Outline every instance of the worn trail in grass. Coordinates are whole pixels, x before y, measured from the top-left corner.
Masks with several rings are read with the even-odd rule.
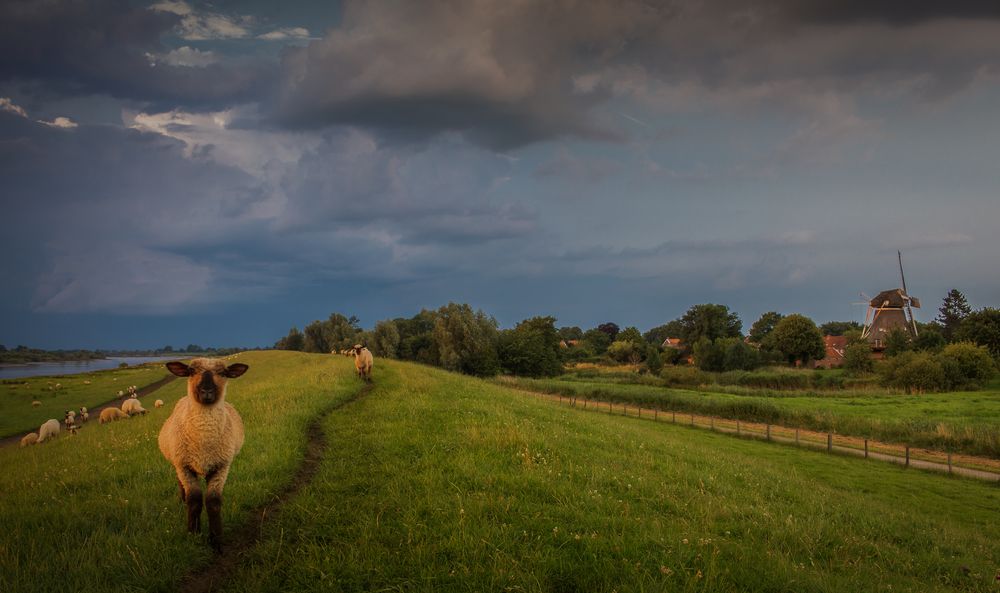
[[[90,428],[75,437],[63,436],[52,442],[24,449],[6,447],[0,450],[0,591],[176,591],[191,568],[209,565],[214,558],[204,538],[186,533],[184,507],[178,500],[174,471],[162,457],[156,443],[157,434],[173,405],[185,393],[185,381],[174,381],[157,392],[167,405],[144,416]],[[355,395],[361,385],[353,375],[350,361],[341,358],[297,353],[257,352],[240,354],[236,360],[250,364],[250,372],[229,384],[227,400],[239,410],[248,434],[243,450],[236,458],[225,489],[223,517],[227,535],[254,521],[254,511],[276,498],[294,478],[307,453],[307,425],[324,410]]]
[[[828,455],[612,416],[582,414],[515,394],[500,386],[415,365],[379,361],[376,388],[370,397],[325,421],[330,451],[312,482],[284,509],[279,520],[265,526],[262,538],[225,586],[226,591],[488,591],[995,591],[994,577],[1000,568],[1000,546],[992,533],[1000,522],[1000,491],[995,486],[867,464]]]

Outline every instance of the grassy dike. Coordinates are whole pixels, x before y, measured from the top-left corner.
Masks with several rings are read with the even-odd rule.
[[[929,448],[1000,458],[1000,393],[995,389],[980,391],[925,394],[921,395],[859,394],[848,395],[783,392],[774,396],[734,394],[700,390],[689,390],[650,385],[621,383],[613,380],[581,380],[569,376],[554,379],[498,378],[501,384],[532,391],[637,405],[664,410],[684,411],[754,422],[766,422]]]
[[[329,452],[316,477],[263,533],[225,589],[232,592],[285,591],[914,591],[996,591],[995,575],[1000,568],[1000,488],[990,485],[671,426],[576,411],[537,400],[495,384],[416,365],[379,360],[375,371],[376,388],[368,397],[326,420]]]
[[[181,504],[172,467],[162,457],[156,444],[157,433],[176,400],[184,394],[185,381],[175,381],[156,393],[168,405],[145,416],[101,426],[90,426],[76,437],[63,436],[53,442],[24,449],[5,447],[0,450],[0,581],[0,591],[22,593],[40,591],[175,591],[187,570],[208,563],[212,557],[204,538],[191,537],[185,530],[185,511]],[[227,400],[239,410],[246,427],[247,441],[235,461],[225,491],[224,522],[228,529],[247,521],[250,511],[269,499],[289,481],[304,455],[306,425],[323,410],[354,395],[360,387],[349,360],[337,357],[281,352],[240,353],[235,360],[251,365],[247,374],[229,384]]]

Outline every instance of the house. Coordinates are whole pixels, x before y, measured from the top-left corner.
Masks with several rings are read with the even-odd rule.
[[[813,365],[814,368],[826,368],[831,369],[843,366],[846,347],[847,347],[847,338],[844,336],[824,336],[825,355],[823,359],[815,361]]]
[[[677,350],[682,349],[682,340],[679,338],[673,338],[667,337],[660,346],[663,348],[671,348]]]

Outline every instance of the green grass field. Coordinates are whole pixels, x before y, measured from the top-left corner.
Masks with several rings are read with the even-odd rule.
[[[365,398],[332,412],[324,423],[329,448],[316,476],[262,530],[260,542],[245,552],[225,591],[996,591],[1000,557],[1000,490],[997,486],[700,431],[559,407],[496,384],[417,365],[376,360],[375,387]],[[24,450],[7,447],[0,456],[0,591],[174,591],[188,570],[212,561],[205,539],[187,535],[171,469],[158,453],[154,439],[170,405],[163,410]],[[239,409],[247,426],[247,442],[230,475],[224,508],[228,531],[286,481],[302,458],[307,421],[362,388],[347,358],[284,352],[240,354],[252,369],[230,385],[229,400]],[[170,403],[182,394],[179,380],[161,391]]]
[[[618,377],[594,377],[586,379],[571,375],[549,379],[500,378],[500,383],[534,391],[575,396],[604,401],[635,404],[666,410],[686,411],[756,422],[767,422],[935,449],[1000,458],[1000,389],[995,385],[980,391],[909,395],[882,393],[824,393],[770,392],[741,394],[703,389],[678,389],[649,384],[624,382]]]
[[[115,398],[119,390],[126,390],[128,386],[135,385],[140,388],[156,382],[168,374],[162,364],[152,363],[126,368],[54,377],[33,377],[3,380],[0,384],[0,438],[35,431],[46,420],[52,418],[62,421],[66,410],[71,409],[78,411],[81,406],[91,408]],[[32,401],[39,401],[41,406],[32,407]],[[60,389],[54,389],[55,384],[60,384]]]

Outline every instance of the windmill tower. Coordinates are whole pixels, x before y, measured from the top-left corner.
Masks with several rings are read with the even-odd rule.
[[[897,252],[898,256],[902,287],[883,291],[870,300],[862,333],[862,337],[866,339],[871,346],[873,351],[880,352],[885,349],[887,337],[894,329],[900,329],[908,334],[914,340],[917,336],[917,326],[913,315],[912,308],[920,308],[919,299],[908,295],[901,260],[901,253]]]

